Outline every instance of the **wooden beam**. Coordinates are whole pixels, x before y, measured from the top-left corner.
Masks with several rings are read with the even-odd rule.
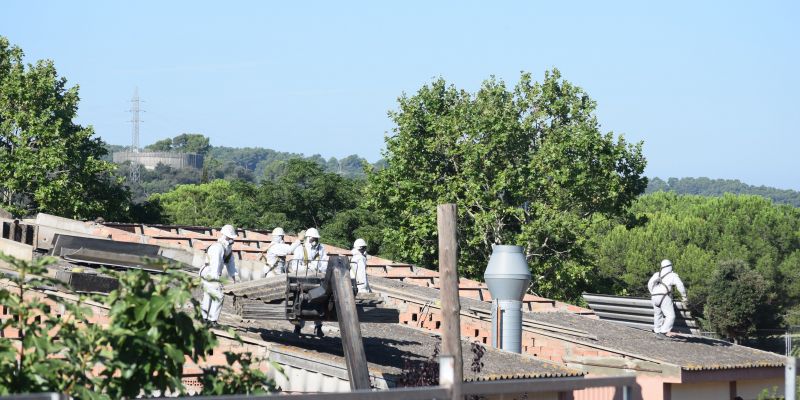
[[[442,204],[437,207],[437,218],[439,253],[439,262],[443,327],[442,334],[442,355],[453,357],[454,362],[453,369],[454,374],[451,395],[451,399],[461,399],[461,385],[463,381],[463,364],[460,334],[460,316],[459,283],[457,267],[458,252],[457,245],[457,210],[455,204]]]
[[[348,371],[351,390],[369,389],[371,388],[363,341],[355,303],[355,298],[349,272],[349,263],[345,257],[337,256],[330,256],[328,263],[328,268],[333,268],[332,275],[336,313],[340,329],[340,333]]]

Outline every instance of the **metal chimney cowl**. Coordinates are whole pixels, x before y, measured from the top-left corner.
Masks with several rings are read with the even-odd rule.
[[[527,289],[531,279],[531,274],[521,246],[503,245],[495,245],[486,270],[484,274],[484,278],[490,291],[492,298],[499,300],[514,300],[521,301]]]
[[[492,297],[492,346],[504,350],[521,354],[522,322],[522,300],[531,279],[531,275],[521,246],[495,245],[484,276]]]

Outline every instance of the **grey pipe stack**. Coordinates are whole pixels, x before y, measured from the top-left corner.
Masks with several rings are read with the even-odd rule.
[[[492,316],[492,346],[504,350],[521,354],[522,318],[522,300],[530,282],[531,275],[521,246],[495,245],[486,270],[484,277],[493,299]]]

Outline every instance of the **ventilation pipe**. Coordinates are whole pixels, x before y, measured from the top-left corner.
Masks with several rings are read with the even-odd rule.
[[[522,300],[530,282],[531,275],[521,246],[495,245],[486,270],[484,276],[492,297],[492,346],[504,350],[521,354],[522,318]]]

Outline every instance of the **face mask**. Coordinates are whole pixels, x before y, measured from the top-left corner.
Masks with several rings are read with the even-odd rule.
[[[309,244],[312,246],[316,246],[318,242],[318,239],[314,238],[310,238],[312,239],[309,239]]]

